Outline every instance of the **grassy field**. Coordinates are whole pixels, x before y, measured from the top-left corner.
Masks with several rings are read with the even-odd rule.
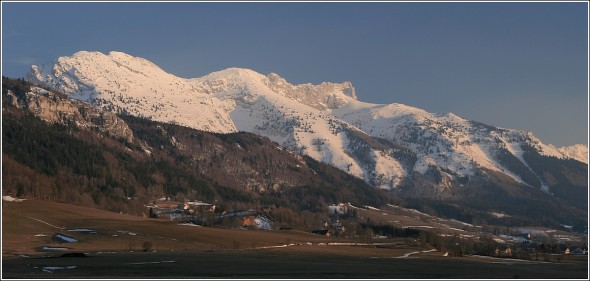
[[[268,231],[248,231],[237,229],[223,229],[181,225],[175,221],[142,218],[114,213],[101,210],[46,201],[27,200],[22,202],[3,202],[2,216],[3,242],[3,256],[18,254],[35,254],[37,248],[42,246],[67,247],[72,251],[143,251],[145,243],[151,243],[151,250],[162,251],[199,251],[216,249],[242,249],[307,242],[324,242],[333,241],[323,237],[299,231],[272,232]],[[59,233],[79,239],[78,243],[61,243],[52,239],[53,235]],[[94,230],[98,234],[93,234],[67,231],[80,228]]]
[[[524,278],[585,279],[589,276],[587,256],[578,257],[574,256],[566,257],[559,262],[549,263],[517,260],[474,257],[443,257],[441,253],[412,244],[411,239],[347,240],[319,236],[299,231],[262,231],[209,228],[181,225],[177,222],[135,217],[88,208],[44,201],[27,200],[22,202],[3,202],[2,216],[2,278],[9,278],[361,278],[385,278],[389,279],[418,278]],[[54,240],[52,236],[58,233],[78,239],[76,243],[65,243]],[[67,251],[38,251],[42,246],[67,247]],[[63,253],[86,253],[86,257],[61,257]],[[92,230],[95,234],[67,231],[82,228]],[[342,245],[333,243],[365,243],[361,246]],[[390,243],[386,246],[374,246],[374,242]]]
[[[379,258],[362,255],[357,256],[320,253],[308,253],[265,250],[267,251],[224,251],[183,253],[113,253],[91,254],[87,257],[58,257],[15,259],[3,259],[3,278],[315,278],[385,278],[389,279],[408,278],[472,278],[477,279],[498,278],[561,279],[576,278],[583,279],[587,277],[587,267],[582,262],[574,263],[549,264],[525,262],[484,262],[472,259],[425,256],[403,259],[384,257]],[[53,269],[59,267],[64,269]]]

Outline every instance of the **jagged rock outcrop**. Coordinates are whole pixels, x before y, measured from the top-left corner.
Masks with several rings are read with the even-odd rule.
[[[55,93],[38,87],[31,87],[30,91],[26,93],[23,97],[19,99],[16,94],[9,90],[5,95],[10,104],[19,108],[23,108],[41,119],[49,123],[58,123],[64,125],[73,125],[79,128],[89,130],[95,130],[113,137],[124,139],[129,142],[133,142],[133,134],[127,124],[114,113],[101,110],[79,101],[70,99],[64,95]]]
[[[334,83],[324,82],[318,85],[306,84],[295,85],[288,83],[285,79],[274,73],[270,73],[262,82],[275,92],[312,107],[321,110],[337,108],[353,100],[357,99],[354,87],[351,82],[348,81],[340,84]]]

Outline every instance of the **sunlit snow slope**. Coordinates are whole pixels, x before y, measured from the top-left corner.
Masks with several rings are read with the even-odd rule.
[[[72,98],[86,101],[111,111],[139,116],[158,121],[174,123],[207,131],[223,133],[246,131],[265,136],[285,147],[308,155],[316,159],[333,165],[363,179],[376,187],[389,189],[401,186],[414,173],[425,175],[431,170],[437,170],[450,180],[471,175],[482,168],[504,174],[518,182],[548,190],[545,180],[533,171],[523,155],[531,149],[542,155],[574,159],[587,163],[587,145],[579,145],[573,148],[558,148],[544,144],[530,132],[499,128],[467,120],[451,113],[443,115],[432,114],[420,109],[400,104],[379,105],[358,101],[355,90],[350,82],[293,85],[276,74],[263,75],[248,69],[232,68],[212,73],[200,78],[184,79],[168,73],[149,61],[119,52],[103,53],[81,51],[69,57],[62,57],[47,65],[33,66],[27,78],[31,82],[53,88],[67,94]]]

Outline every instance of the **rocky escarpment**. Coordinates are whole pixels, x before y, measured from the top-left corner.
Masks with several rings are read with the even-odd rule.
[[[263,83],[276,93],[283,95],[299,102],[310,106],[319,110],[332,109],[337,108],[353,100],[357,100],[355,89],[351,82],[335,83],[324,82],[318,85],[306,84],[294,85],[286,81],[287,80],[274,73],[271,73],[264,78]]]
[[[3,92],[3,100],[8,104],[25,110],[45,121],[52,124],[57,123],[64,125],[71,125],[81,129],[94,130],[116,138],[124,139],[129,142],[133,142],[133,133],[126,123],[122,120],[114,113],[103,111],[85,103],[67,98],[65,95],[52,92],[42,88],[33,86],[27,91],[19,93],[9,89]]]

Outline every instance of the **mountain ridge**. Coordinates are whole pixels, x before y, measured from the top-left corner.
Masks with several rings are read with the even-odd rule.
[[[94,107],[86,102],[69,99],[65,95],[28,84],[23,81],[3,78],[3,194],[64,201],[116,211],[132,208],[134,214],[140,215],[146,211],[144,204],[163,196],[189,198],[238,206],[258,206],[275,204],[292,210],[322,212],[332,202],[352,202],[381,205],[387,200],[397,202],[394,196],[372,188],[361,180],[333,167],[285,149],[265,137],[246,132],[224,134],[212,133],[172,124],[154,121],[129,115],[117,115]]]
[[[587,204],[587,167],[574,160],[567,161],[541,155],[532,145],[523,146],[522,158],[532,165],[527,167],[506,149],[498,151],[498,158],[510,169],[518,172],[529,185],[519,184],[505,174],[484,168],[474,170],[474,174],[461,176],[444,167],[430,166],[423,174],[412,170],[418,160],[418,153],[404,145],[382,138],[374,137],[351,125],[332,128],[348,139],[349,157],[368,164],[363,172],[385,168],[405,170],[407,174],[397,179],[396,188],[386,191],[370,188],[393,183],[391,178],[375,175],[364,182],[310,157],[286,149],[277,143],[251,133],[213,134],[177,125],[121,114],[116,115],[87,103],[68,99],[67,95],[34,86],[19,87],[27,82],[3,78],[3,141],[6,149],[2,159],[7,169],[4,174],[7,193],[29,192],[34,196],[65,196],[64,188],[68,189],[69,198],[112,208],[119,208],[123,198],[137,192],[155,195],[170,194],[197,196],[210,201],[215,194],[231,197],[242,202],[256,202],[259,197],[271,201],[284,198],[280,205],[290,202],[299,211],[311,208],[320,212],[322,203],[356,201],[362,198],[377,202],[399,198],[409,207],[425,212],[468,222],[485,223],[491,220],[499,224],[520,225],[524,223],[555,225],[563,224],[576,225],[576,230],[584,230]],[[43,180],[44,176],[35,176],[34,171],[56,176],[59,181]],[[295,158],[287,161],[267,155],[276,153]],[[501,212],[507,216],[501,220],[489,216],[490,212]],[[208,179],[209,185],[190,174],[197,172]],[[318,140],[310,150],[315,151],[327,145]],[[309,182],[318,173],[323,180]],[[551,189],[541,189],[543,179]],[[262,141],[264,148],[251,151]],[[112,122],[103,116],[115,116],[116,122]],[[54,125],[44,125],[32,116]],[[381,159],[385,163],[377,163],[376,159]],[[388,158],[397,162],[387,162]]]
[[[158,121],[182,125],[206,131],[221,133],[244,131],[268,137],[283,146],[334,166],[364,180],[373,186],[384,189],[400,189],[414,185],[417,179],[436,174],[434,183],[439,193],[462,188],[461,179],[474,176],[483,169],[506,175],[517,184],[539,188],[551,194],[551,182],[533,169],[524,156],[529,147],[541,156],[562,159],[586,160],[583,164],[587,165],[587,155],[583,155],[584,144],[574,149],[561,149],[543,143],[531,132],[500,128],[465,119],[452,113],[436,114],[402,104],[370,104],[358,100],[351,82],[292,85],[276,74],[263,75],[249,69],[231,68],[196,78],[180,78],[166,72],[149,61],[119,52],[102,53],[81,51],[70,57],[61,57],[52,64],[43,66],[34,66],[27,77],[29,81],[60,90],[75,99],[84,100],[109,111],[134,115]],[[386,140],[387,145],[376,146],[361,134]],[[415,157],[400,157],[414,153]]]

